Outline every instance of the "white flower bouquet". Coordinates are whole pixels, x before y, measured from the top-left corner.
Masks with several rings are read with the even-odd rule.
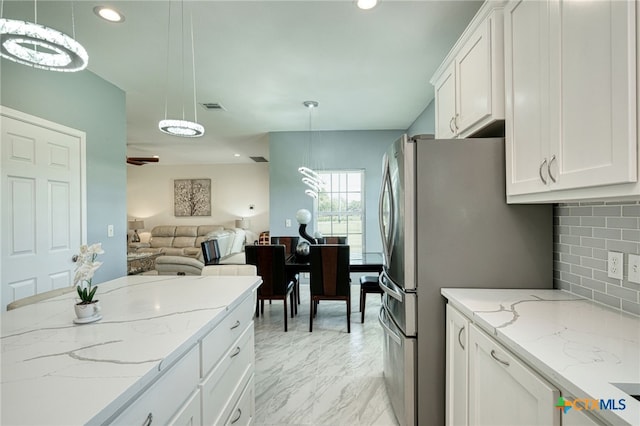
[[[80,253],[75,256],[76,272],[74,279],[78,294],[81,300],[80,304],[88,304],[93,303],[93,298],[97,290],[97,286],[92,286],[92,279],[96,271],[103,263],[96,261],[97,256],[104,253],[100,242],[89,246],[83,244],[80,248]]]

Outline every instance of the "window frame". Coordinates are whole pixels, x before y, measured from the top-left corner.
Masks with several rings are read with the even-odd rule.
[[[327,186],[318,192],[318,198],[314,200],[314,212],[313,217],[314,225],[314,229],[319,230],[319,219],[323,216],[341,216],[348,217],[350,213],[357,212],[361,218],[361,233],[340,233],[339,236],[346,236],[349,243],[349,235],[361,235],[361,253],[366,253],[366,196],[365,189],[366,169],[356,169],[350,168],[348,169],[331,169],[315,170],[321,176],[329,174],[329,179],[335,175],[346,174],[346,175],[356,173],[360,175],[360,191],[348,191],[348,176],[345,184],[347,187],[347,191],[331,191],[331,182],[326,182]],[[331,197],[335,194],[339,194],[360,193],[360,209],[351,211],[347,210],[333,210],[321,213],[319,209],[319,203],[322,193],[327,194]],[[347,231],[350,229],[347,221]],[[327,236],[332,236],[332,234],[322,235]]]

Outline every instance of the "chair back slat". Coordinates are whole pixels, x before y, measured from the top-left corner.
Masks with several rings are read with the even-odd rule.
[[[287,283],[285,277],[285,246],[281,245],[245,245],[246,264],[256,265],[257,274],[262,277],[263,282],[257,291],[263,296],[285,295]]]
[[[344,296],[348,295],[350,291],[349,282],[349,245],[312,245],[310,254],[311,270],[310,286],[312,295],[337,296]]]

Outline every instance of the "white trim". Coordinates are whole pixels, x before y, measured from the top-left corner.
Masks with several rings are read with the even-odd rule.
[[[87,240],[87,216],[86,175],[86,133],[82,131],[72,128],[35,116],[1,105],[0,106],[0,116],[3,116],[35,125],[51,130],[78,138],[80,145],[80,192],[81,200],[80,204],[81,210],[81,240],[82,244],[86,244]],[[2,207],[2,200],[0,196],[0,212]],[[1,227],[0,228],[0,240],[2,240]],[[0,144],[0,159],[2,155]],[[2,254],[0,245],[0,258]]]

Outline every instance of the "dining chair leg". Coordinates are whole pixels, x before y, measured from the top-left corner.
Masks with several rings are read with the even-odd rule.
[[[365,314],[366,302],[366,291],[365,293],[362,289],[361,291],[360,300],[361,319],[361,323],[364,323]]]
[[[291,318],[294,318],[294,309],[297,310],[294,297],[295,297],[295,293],[292,291],[289,295],[290,304]]]
[[[260,299],[258,298],[256,298],[256,302],[255,315],[258,319],[260,317],[260,313],[259,308]]]
[[[296,279],[296,285],[295,283],[296,288],[297,300],[297,304],[299,304],[301,303],[300,296],[300,286],[299,281],[300,280]]]
[[[313,297],[311,297],[310,302],[310,314],[309,312],[310,319],[309,332],[312,332],[313,325],[314,309],[314,304]]]
[[[350,333],[350,318],[351,306],[351,302],[350,298],[347,298],[346,305],[347,303],[347,325],[348,333]]]
[[[261,313],[264,314],[264,299],[262,299],[261,302]]]
[[[284,309],[284,331],[287,332],[287,318],[288,314],[287,309],[287,299],[286,294],[284,298],[283,297]]]

